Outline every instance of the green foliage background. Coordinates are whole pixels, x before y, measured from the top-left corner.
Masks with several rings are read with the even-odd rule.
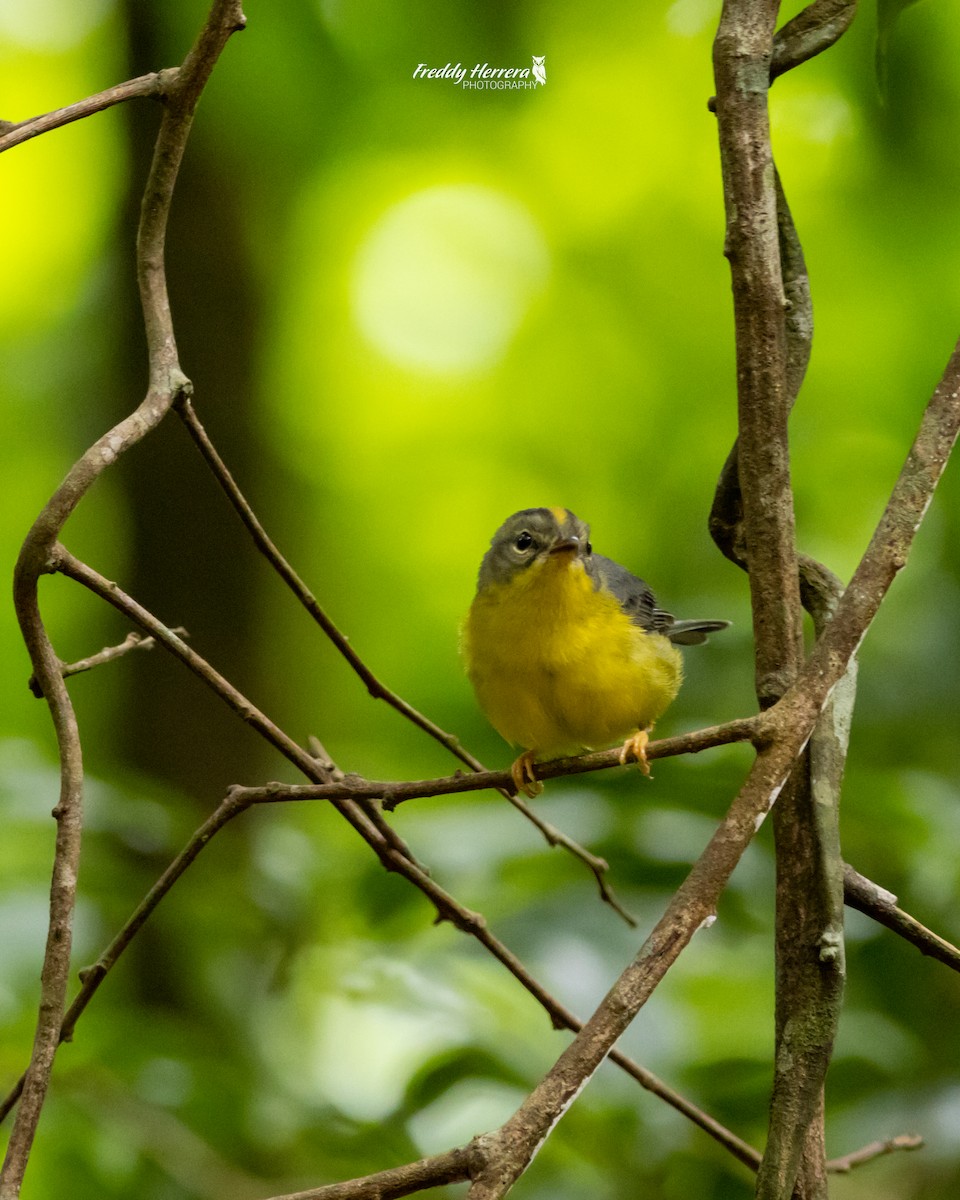
[[[688,683],[660,730],[672,734],[753,710],[747,581],[712,548],[705,525],[715,480],[735,432],[735,373],[709,58],[718,0],[601,6],[297,0],[279,7],[249,3],[249,29],[230,44],[201,102],[168,237],[172,299],[185,368],[197,385],[197,408],[271,532],[376,673],[493,765],[510,756],[477,712],[457,660],[457,631],[488,536],[508,513],[526,505],[565,504],[593,523],[595,546],[642,573],[677,613],[733,619],[732,631],[688,655]],[[566,1043],[509,976],[380,866],[331,810],[306,804],[251,813],[208,847],[110,977],[59,1058],[24,1197],[258,1197],[372,1171],[450,1146],[502,1121]],[[960,304],[960,26],[949,4],[909,6],[889,38],[885,103],[875,81],[876,10],[868,6],[836,50],[777,82],[772,95],[775,152],[809,261],[817,324],[813,361],[792,425],[799,544],[846,578],[858,561],[958,331]],[[146,375],[132,278],[135,213],[159,109],[142,100],[32,141],[2,158],[2,572],[8,577],[28,526],[72,460],[142,397]],[[68,545],[174,625],[297,739],[318,733],[341,767],[382,779],[448,773],[445,753],[370,698],[252,551],[174,417],[96,486],[65,532]],[[911,561],[866,640],[842,816],[845,856],[929,925],[957,941],[960,508],[955,467],[934,500]],[[77,936],[77,967],[92,959],[229,784],[292,776],[158,650],[73,680],[90,781]],[[949,1196],[960,1186],[958,978],[851,913],[848,1000],[829,1088],[829,1152],[916,1130],[928,1146],[834,1181],[841,1200]],[[497,796],[410,803],[395,824],[439,880],[490,925],[568,1005],[586,1016],[638,944],[575,862],[546,846]],[[744,1136],[762,1147],[772,1044],[772,859],[766,830],[737,871],[712,930],[699,935],[624,1040],[625,1049]],[[11,1085],[28,1059],[44,933],[56,787],[53,737],[7,602],[0,610],[0,1087]],[[552,783],[538,805],[549,819],[611,861],[613,886],[648,929],[708,837],[749,763],[743,747],[658,764],[652,784],[630,771]],[[749,1172],[607,1065],[548,1143],[516,1193],[530,1198],[750,1196]],[[0,115],[15,121],[182,59],[205,13],[201,1],[154,5],[49,1],[0,8]],[[123,623],[58,578],[41,595],[59,653],[73,660],[125,636]],[[544,53],[549,81],[535,92],[472,92],[412,75],[417,63],[523,65]]]

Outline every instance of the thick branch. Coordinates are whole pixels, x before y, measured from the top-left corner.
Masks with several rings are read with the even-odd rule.
[[[891,582],[904,564],[915,534],[955,442],[960,422],[960,343],[927,408],[919,432],[880,523],[851,582],[836,606],[836,611],[818,641],[800,679],[778,708],[778,718],[788,721],[808,681],[813,696],[821,694],[817,683],[826,676],[836,677],[842,663],[850,663]],[[789,1088],[775,1087],[770,1141],[761,1171],[757,1196],[787,1198],[793,1193],[796,1165],[803,1150],[799,1140],[813,1097],[809,1088],[801,1092],[807,1108]],[[830,987],[821,987],[818,993],[825,1007],[821,1012],[813,1009],[808,995],[804,1010],[811,1022],[835,1022],[837,1002]],[[804,1062],[791,1055],[790,1045],[784,1045],[782,1058],[778,1052],[778,1084],[781,1061],[788,1074],[802,1070]],[[809,1175],[814,1194],[826,1194],[822,1160]],[[840,961],[841,943],[837,939],[833,947],[823,946],[819,953],[830,951],[832,964]],[[816,1048],[820,1040],[809,1036],[809,1029],[803,1040],[806,1055]],[[839,872],[839,847],[835,847],[832,860]],[[786,1126],[794,1131],[788,1137]],[[810,973],[818,972],[814,963]]]
[[[727,252],[732,273],[738,369],[738,440],[725,466],[712,519],[716,522],[721,498],[728,500],[721,543],[749,572],[756,651],[756,687],[761,709],[773,703],[795,679],[802,657],[802,634],[787,430],[789,411],[807,363],[803,354],[788,380],[788,346],[799,345],[809,351],[809,339],[790,338],[784,316],[789,309],[781,260],[784,200],[772,162],[767,99],[778,0],[725,0],[714,48],[717,112],[727,218]],[[820,1087],[833,1043],[827,1014],[838,1012],[842,970],[821,971],[811,958],[834,908],[842,915],[842,887],[835,824],[829,841],[838,870],[818,869],[826,856],[825,827],[814,823],[809,752],[804,755],[784,787],[774,818],[777,853],[777,1054],[769,1137],[758,1179],[757,1196],[766,1200],[791,1196],[803,1148],[809,1148],[805,1174],[823,1178],[822,1130],[815,1118],[820,1106]],[[824,898],[828,876],[836,886],[828,904]],[[799,278],[807,283],[801,252]],[[843,965],[835,950],[831,966]]]
[[[823,1089],[841,1015],[845,977],[843,866],[839,838],[839,803],[856,693],[857,662],[854,655],[818,720],[807,751],[775,811],[777,862],[777,981],[775,1070],[768,1139],[758,1181],[757,1197],[797,1195],[809,1200],[827,1196]],[[801,590],[805,607],[811,611],[818,636],[822,634],[842,595],[842,583],[832,573],[804,558],[801,568]]]
[[[717,89],[716,106],[727,219],[726,252],[730,262],[735,316],[738,396],[739,476],[754,622],[757,693],[763,708],[774,702],[794,680],[802,655],[802,636],[787,435],[788,400],[786,375],[785,300],[777,235],[777,209],[767,107],[767,86],[778,0],[725,0],[714,48],[714,66]]]
[[[802,746],[802,731],[796,731],[791,745],[787,740],[759,754],[745,783],[710,842],[670,902],[664,914],[632,962],[615,983],[591,1018],[519,1109],[496,1133],[490,1135],[493,1150],[488,1164],[469,1190],[470,1200],[488,1200],[505,1195],[524,1171],[556,1122],[564,1114],[697,930],[713,918],[716,904],[732,872],[783,785],[790,763]]]

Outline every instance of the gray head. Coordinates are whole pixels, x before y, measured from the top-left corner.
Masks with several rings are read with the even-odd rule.
[[[480,567],[478,586],[480,590],[491,584],[504,584],[537,561],[543,561],[552,554],[569,552],[578,555],[588,555],[593,551],[589,541],[590,527],[568,509],[558,508],[532,508],[519,511],[507,519],[495,534]]]

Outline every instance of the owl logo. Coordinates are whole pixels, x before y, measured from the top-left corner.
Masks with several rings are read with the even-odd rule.
[[[541,85],[545,85],[546,80],[545,61],[545,56],[532,56],[533,68],[533,74],[537,82]]]

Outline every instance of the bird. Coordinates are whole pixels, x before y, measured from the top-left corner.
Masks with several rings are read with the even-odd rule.
[[[532,60],[533,64],[532,69],[534,77],[539,85],[545,85],[546,81],[545,62],[545,56],[532,56]]]
[[[683,669],[680,646],[697,644],[731,624],[724,620],[678,620],[658,606],[650,586],[618,563],[593,551],[589,526],[566,507],[537,507],[517,511],[498,528],[481,563],[476,593],[461,629],[461,655],[480,706],[503,739],[523,750],[510,769],[516,790],[532,798],[543,789],[532,768],[537,761],[623,742],[620,762],[637,761],[646,776],[650,773],[645,749],[653,726],[679,692]]]

